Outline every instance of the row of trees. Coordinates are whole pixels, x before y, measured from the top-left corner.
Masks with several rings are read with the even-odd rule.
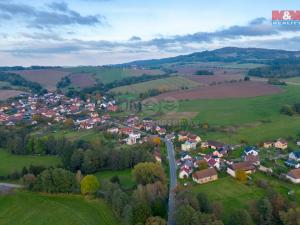
[[[2,81],[9,82],[11,85],[24,87],[29,88],[32,92],[37,93],[39,94],[43,92],[47,92],[47,91],[43,89],[43,87],[39,84],[38,83],[27,80],[18,74],[1,72],[0,75],[0,81]]]

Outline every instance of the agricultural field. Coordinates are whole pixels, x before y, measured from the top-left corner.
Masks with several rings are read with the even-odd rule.
[[[133,93],[135,94],[144,93],[152,89],[156,89],[162,92],[174,91],[175,90],[180,90],[183,88],[189,88],[187,89],[193,88],[198,86],[200,85],[190,80],[183,77],[177,76],[173,76],[175,77],[168,77],[168,78],[149,81],[135,84],[131,85],[124,86],[112,89],[111,91],[117,93]]]
[[[295,77],[291,78],[285,79],[283,81],[287,83],[288,84],[296,85],[300,85],[300,77]]]
[[[94,78],[91,74],[85,73],[75,73],[70,75],[70,78],[72,85],[80,88],[84,88],[93,86],[97,83],[96,82]]]
[[[95,174],[100,181],[104,179],[109,180],[113,177],[116,176],[118,176],[120,180],[120,186],[125,189],[129,189],[133,187],[136,184],[134,180],[133,179],[132,173],[131,169],[125,169],[127,170],[117,171],[104,171],[98,172]]]
[[[211,131],[207,131],[204,133],[197,133],[207,139],[214,139],[228,143],[236,144],[243,140],[247,140],[249,143],[256,144],[261,141],[271,140],[282,137],[283,138],[287,138],[290,136],[295,138],[300,132],[300,116],[289,117],[280,113],[280,108],[284,105],[289,104],[293,104],[300,101],[300,89],[296,86],[289,85],[283,88],[283,92],[273,95],[247,98],[225,99],[202,99],[194,100],[178,101],[178,107],[177,112],[197,112],[197,116],[194,117],[194,121],[198,123],[208,123],[210,127],[218,128]],[[168,119],[164,114],[163,119]]]
[[[262,96],[267,95],[271,95],[282,92],[281,88],[274,86],[261,82],[254,82],[250,81],[246,82],[242,81],[243,82],[229,83],[225,83],[217,85],[212,86],[200,87],[189,90],[183,90],[174,92],[164,93],[155,97],[160,100],[171,98],[179,100],[192,99],[215,99],[238,98],[242,98]]]
[[[41,69],[39,70],[27,70],[13,71],[9,71],[20,75],[26,79],[32,81],[32,82],[36,82],[43,86],[46,89],[50,91],[52,91],[56,90],[56,86],[59,81],[64,77],[70,74],[69,73],[61,70],[51,69]]]
[[[60,225],[105,225],[120,225],[119,221],[114,217],[112,211],[104,201],[99,199],[95,200],[87,200],[80,196],[66,195],[51,195],[17,191],[16,193],[0,196],[0,221],[1,225],[39,225],[43,224]]]
[[[92,75],[96,80],[105,84],[106,84],[110,83],[114,81],[123,79],[127,77],[138,76],[142,76],[143,74],[152,75],[159,75],[163,74],[163,72],[159,70],[137,69],[117,68],[107,67],[73,67],[75,68],[66,69],[69,71],[73,73],[87,73],[92,74]]]
[[[10,98],[15,97],[21,94],[25,93],[26,92],[15,90],[0,90],[0,101],[2,100],[6,100]]]
[[[29,156],[13,155],[5,151],[0,149],[0,176],[6,176],[16,171],[22,172],[21,171],[24,166],[28,168],[31,164],[36,166],[41,165],[47,167],[53,166],[57,166],[61,164],[60,160],[58,157],[50,156]]]

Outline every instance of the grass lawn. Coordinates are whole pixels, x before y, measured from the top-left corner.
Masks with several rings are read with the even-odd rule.
[[[280,108],[286,104],[293,104],[300,101],[300,87],[291,85],[284,87],[284,93],[272,95],[252,98],[232,99],[200,100],[179,101],[179,112],[196,112],[199,114],[193,119],[200,123],[207,123],[212,126],[230,128],[234,128],[229,132],[220,132],[222,131],[207,132],[207,136],[203,138],[214,139],[228,143],[239,143],[242,139],[247,140],[251,145],[261,141],[277,139],[278,137],[286,138],[290,136],[294,137],[300,133],[300,116],[291,117],[280,114]]]
[[[230,214],[235,210],[243,208],[247,209],[249,205],[252,201],[257,200],[264,196],[264,190],[254,186],[248,186],[241,183],[230,177],[226,176],[217,180],[213,182],[201,185],[196,185],[192,187],[192,191],[196,193],[202,192],[205,193],[212,202],[218,202],[222,204],[224,209],[223,215],[225,222],[228,221]]]
[[[256,180],[261,179],[267,181],[280,193],[284,196],[288,198],[295,198],[300,205],[300,186],[292,183],[276,179],[263,173],[258,172],[251,176]],[[293,196],[289,196],[288,193],[289,191],[293,191],[295,192]]]
[[[31,165],[42,165],[47,167],[60,165],[58,164],[62,163],[58,157],[50,156],[29,156],[13,155],[3,150],[0,150],[0,176],[5,176],[15,171],[21,171],[24,166],[28,167]]]
[[[104,201],[100,200],[85,200],[82,196],[62,195],[47,195],[27,192],[17,191],[16,193],[3,196],[0,195],[0,221],[1,225],[44,225],[48,224],[55,225],[116,225],[120,224]]]
[[[120,184],[124,189],[128,189],[132,188],[135,184],[135,182],[132,175],[132,170],[130,169],[125,169],[127,170],[115,171],[104,171],[98,172],[95,174],[100,181],[104,179],[109,180],[113,177],[116,176],[118,176],[120,180]]]
[[[199,86],[200,85],[196,83],[183,77],[177,76],[173,77],[171,77],[144,82],[131,85],[124,86],[115,88],[111,90],[112,92],[119,93],[131,93],[135,94],[144,93],[152,89],[156,89],[165,92],[169,91],[180,90],[182,87],[191,88]]]

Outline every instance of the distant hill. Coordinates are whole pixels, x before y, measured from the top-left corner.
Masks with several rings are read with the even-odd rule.
[[[222,62],[227,63],[231,62],[244,63],[252,63],[269,64],[275,60],[281,59],[290,60],[297,60],[300,64],[300,51],[295,51],[275,50],[271,49],[251,48],[245,48],[228,47],[219,49],[216,50],[199,52],[187,55],[182,55],[174,57],[169,58],[146,60],[136,61],[124,64],[123,65],[155,67],[153,66],[161,66],[164,64],[188,63],[205,62]]]

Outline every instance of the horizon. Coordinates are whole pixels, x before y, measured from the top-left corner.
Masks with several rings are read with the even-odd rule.
[[[213,50],[229,46],[233,47],[274,49],[287,50],[300,50],[299,26],[273,26],[271,20],[272,10],[300,9],[300,3],[294,0],[287,2],[278,0],[253,3],[253,1],[247,0],[241,3],[231,0],[219,3],[219,7],[215,8],[215,2],[200,2],[193,0],[184,2],[177,0],[173,1],[169,0],[146,2],[140,2],[136,0],[129,0],[125,2],[120,0],[90,0],[86,1],[80,0],[71,1],[67,0],[50,1],[44,0],[37,2],[30,0],[24,4],[19,0],[12,0],[8,1],[0,0],[0,24],[1,28],[0,37],[0,66],[28,66],[32,65],[51,66],[75,66],[116,65],[139,60],[158,59],[171,57],[209,50]]]

